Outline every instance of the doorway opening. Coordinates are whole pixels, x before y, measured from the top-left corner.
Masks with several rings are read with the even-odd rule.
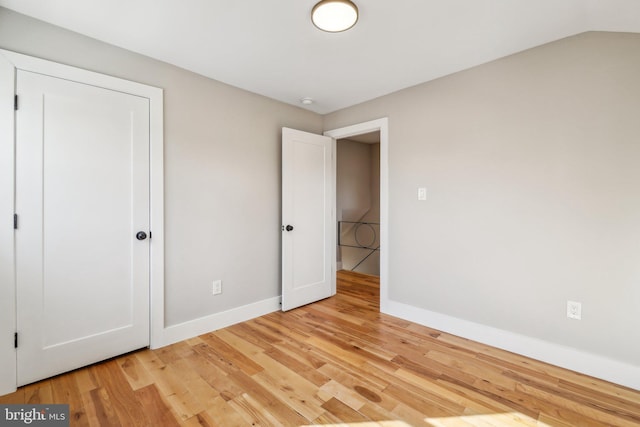
[[[336,189],[336,210],[337,230],[336,269],[376,276],[380,274],[380,130],[337,140]]]
[[[389,303],[388,294],[388,269],[389,251],[388,247],[389,235],[388,231],[389,205],[388,177],[389,171],[389,128],[388,117],[381,118],[344,127],[325,131],[324,135],[332,138],[335,142],[332,152],[337,153],[338,140],[352,139],[365,134],[377,133],[379,141],[379,230],[377,238],[379,242],[379,279],[374,277],[379,284],[379,308],[380,312],[387,312]],[[334,198],[333,212],[336,228],[335,233],[337,237],[337,218],[335,214],[337,210],[335,205],[336,199]],[[336,182],[337,154],[334,157],[334,190]],[[337,245],[335,245],[336,251],[333,264],[334,272],[338,270],[337,259]],[[334,280],[333,295],[337,292]]]

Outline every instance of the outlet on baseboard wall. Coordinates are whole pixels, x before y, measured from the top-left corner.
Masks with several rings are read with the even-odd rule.
[[[213,295],[218,295],[222,293],[222,281],[220,280],[214,280],[212,285],[212,289]]]
[[[571,301],[567,301],[567,317],[572,319],[581,320],[581,303],[579,302]]]

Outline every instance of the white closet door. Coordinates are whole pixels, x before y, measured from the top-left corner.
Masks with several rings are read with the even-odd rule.
[[[138,240],[135,234],[141,231],[149,235],[149,99],[120,92],[25,71],[17,71],[17,89],[19,108],[16,114],[16,210],[18,217],[16,236],[17,321],[19,337],[18,356],[18,385],[23,385],[149,345],[149,238]]]

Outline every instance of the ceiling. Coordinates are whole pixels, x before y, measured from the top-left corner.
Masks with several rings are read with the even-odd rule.
[[[355,27],[343,33],[325,33],[315,28],[310,21],[310,12],[317,0],[0,0],[0,5],[24,14],[181,67],[240,88],[324,114],[555,40],[591,30],[640,32],[640,0],[354,0],[360,11],[360,19]],[[305,107],[299,101],[307,96],[315,102]]]

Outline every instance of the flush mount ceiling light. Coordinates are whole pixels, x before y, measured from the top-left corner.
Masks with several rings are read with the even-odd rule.
[[[348,0],[322,0],[313,7],[311,17],[313,24],[318,28],[324,31],[331,32],[339,32],[347,30],[354,26],[358,19],[358,8],[354,3]]]

